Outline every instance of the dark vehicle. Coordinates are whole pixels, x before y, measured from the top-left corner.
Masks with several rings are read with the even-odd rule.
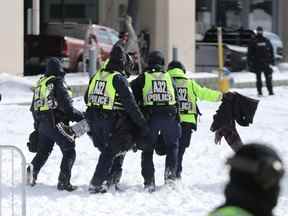
[[[41,73],[44,73],[45,68],[47,61],[48,57],[57,57],[61,58],[63,63],[64,69],[68,69],[69,65],[68,52],[68,47],[69,39],[61,36],[55,35],[25,35],[24,38],[24,75],[33,75]]]
[[[89,48],[91,47],[93,42],[100,54],[97,60],[98,62],[102,62],[107,59],[114,44],[118,39],[118,32],[110,28],[104,26],[74,23],[48,23],[43,34],[37,35],[25,35],[24,40],[24,75],[34,75],[43,72],[48,58],[53,57],[58,57],[62,59],[63,67],[67,72],[83,72],[84,67],[83,63],[83,59],[88,57]]]
[[[247,29],[240,28],[235,30],[231,29],[223,28],[222,31],[222,35],[224,47],[225,62],[229,64],[231,68],[230,69],[235,72],[241,71],[247,69],[247,47],[251,40],[256,35],[254,31]],[[214,54],[211,62],[208,58],[204,58],[206,62],[201,62],[199,63],[202,68],[207,64],[206,68],[209,67],[215,69],[218,65],[217,57],[218,59],[217,46],[217,27],[213,27],[205,33],[202,41],[196,44],[200,47],[199,61],[205,56],[211,56],[211,54],[207,54],[207,45],[211,49],[213,49],[215,54]],[[282,49],[283,51],[283,44],[279,37],[275,34],[270,32],[264,32],[264,36],[269,39],[273,47],[274,56],[278,64],[282,60],[283,56]]]
[[[196,71],[199,72],[210,72],[218,69],[218,45],[216,42],[212,43],[198,42],[196,44]],[[230,70],[234,72],[241,71],[247,68],[247,59],[246,55],[247,51],[247,48],[234,45],[223,44],[224,52],[224,54],[225,64],[229,65]]]
[[[255,35],[255,34],[252,30],[239,28],[241,29],[234,30],[223,28],[222,31],[222,35],[223,43],[230,44],[230,45],[245,46],[247,47],[251,40]],[[213,27],[212,28],[208,30],[205,34],[202,42],[217,43],[217,28]]]
[[[255,36],[254,32],[250,30],[246,30],[241,28],[236,30],[224,28],[222,30],[222,35],[224,50],[224,54],[225,64],[229,65],[231,70],[235,72],[236,71],[241,71],[247,69],[247,56],[246,58],[247,51],[247,47],[251,39]],[[214,70],[218,68],[218,43],[217,27],[213,27],[207,31],[204,36],[202,40],[197,42],[196,47],[196,65],[197,71],[202,71],[202,72]]]

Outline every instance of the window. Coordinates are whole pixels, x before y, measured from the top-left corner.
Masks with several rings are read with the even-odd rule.
[[[217,5],[217,24],[220,26],[233,29],[237,29],[241,27],[242,25],[241,15],[243,7],[242,2],[243,1],[237,0],[218,0]]]
[[[197,33],[197,37],[201,37],[199,36],[202,35],[211,27],[212,15],[212,1],[210,0],[199,0],[201,1],[196,1],[196,16],[197,28],[196,26]],[[198,38],[196,39],[201,40],[201,38]]]
[[[96,33],[98,42],[101,43],[108,44],[112,44],[112,40],[111,42],[109,34],[105,29],[97,28]]]
[[[265,31],[272,31],[272,19],[273,9],[272,0],[251,0],[249,18],[249,28],[252,29],[256,29],[258,25],[263,27]]]
[[[85,18],[86,16],[85,9],[85,5],[83,4],[66,4],[63,6],[60,4],[52,4],[50,7],[50,18],[54,19],[69,18]]]

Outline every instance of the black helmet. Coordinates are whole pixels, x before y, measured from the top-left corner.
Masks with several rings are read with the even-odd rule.
[[[164,56],[162,52],[158,50],[154,51],[152,51],[148,56],[148,65],[149,67],[158,66],[164,66],[165,64]]]
[[[175,60],[171,61],[168,65],[168,70],[176,68],[178,68],[184,71],[185,73],[185,68],[183,64],[179,61]]]
[[[256,31],[262,31],[263,33],[263,27],[259,26],[256,28]]]
[[[252,143],[243,146],[236,153],[232,158],[228,159],[227,164],[231,165],[230,176],[230,180],[235,184],[249,185],[249,187],[256,188],[264,191],[279,185],[279,183],[284,174],[284,167],[282,161],[276,152],[268,146],[256,143]]]
[[[256,29],[256,32],[258,36],[261,35],[263,35],[263,28],[260,26],[259,25]]]
[[[115,70],[121,72],[124,70],[125,62],[126,62],[125,55],[123,50],[120,46],[115,45],[112,49],[110,54],[110,58],[108,63],[106,69],[113,71]]]
[[[46,75],[50,76],[51,75],[57,76],[60,77],[64,77],[65,75],[65,71],[63,69],[61,61],[57,58],[56,57],[53,57],[49,58],[47,65],[46,71]]]

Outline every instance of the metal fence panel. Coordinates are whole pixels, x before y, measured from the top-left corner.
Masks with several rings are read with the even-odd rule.
[[[26,187],[25,189],[26,181],[26,160],[24,155],[20,149],[15,146],[0,145],[0,216],[10,216],[8,215],[15,216],[19,215],[26,216]]]

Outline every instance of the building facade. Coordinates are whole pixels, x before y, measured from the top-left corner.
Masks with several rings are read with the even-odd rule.
[[[127,11],[133,14],[134,20],[134,25],[138,34],[141,30],[145,30],[150,33],[151,43],[151,49],[159,49],[164,52],[167,62],[175,58],[183,61],[186,67],[194,71],[195,59],[195,40],[201,38],[205,31],[213,26],[218,25],[234,29],[241,27],[255,29],[258,25],[262,26],[265,30],[274,32],[280,35],[284,43],[287,54],[288,49],[287,16],[288,0],[182,0],[178,1],[174,0],[87,0],[26,0],[22,1],[16,0],[9,0],[0,3],[0,22],[3,29],[0,42],[1,50],[1,55],[0,72],[4,72],[18,74],[23,74],[23,56],[24,50],[23,39],[28,27],[27,25],[28,9],[33,7],[36,1],[39,5],[39,12],[40,34],[43,26],[50,22],[62,22],[95,23],[112,27],[117,30],[123,29],[123,18]],[[133,7],[129,8],[132,4],[133,1]]]
[[[280,3],[285,2],[285,0],[202,0],[196,2],[196,9],[197,31],[198,34],[202,34],[208,29],[212,26],[220,26],[232,29],[237,29],[241,27],[248,29],[256,29],[257,26],[262,26],[265,30],[270,32],[279,33],[280,29],[279,22],[281,18],[279,15],[280,9],[281,11]]]

